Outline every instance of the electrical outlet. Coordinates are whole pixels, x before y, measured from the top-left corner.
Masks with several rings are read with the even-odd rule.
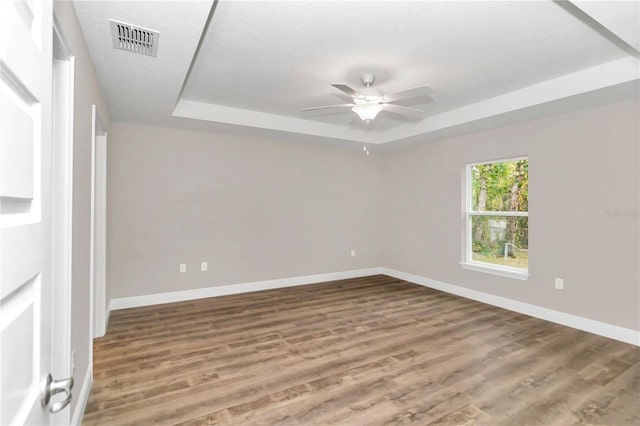
[[[186,264],[180,264],[179,268],[180,272],[181,273],[185,273],[186,271]]]
[[[73,378],[75,370],[76,366],[76,349],[74,348],[71,353],[71,375]]]
[[[354,257],[356,256],[356,251],[352,249],[351,252],[351,256]]]
[[[201,271],[206,271],[208,270],[208,266],[207,262],[203,261],[201,263]]]
[[[555,288],[559,290],[563,290],[564,284],[564,280],[560,278],[556,278],[555,281]]]

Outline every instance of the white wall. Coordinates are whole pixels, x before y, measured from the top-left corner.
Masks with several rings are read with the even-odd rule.
[[[75,397],[70,410],[73,414],[77,401],[77,396],[82,388],[89,364],[90,332],[90,291],[89,282],[91,199],[91,163],[92,123],[92,105],[96,104],[106,127],[110,126],[109,114],[100,89],[89,53],[72,2],[68,1],[54,1],[54,12],[66,40],[75,58],[74,117],[73,181],[72,270],[72,286],[71,347],[76,349],[77,355],[74,390]]]
[[[448,283],[635,330],[640,330],[640,156],[639,104],[638,99],[550,117],[398,150],[386,153],[382,164],[384,204],[383,266]],[[461,269],[462,251],[463,174],[465,164],[523,155],[529,157],[529,281],[522,281]],[[554,289],[554,277],[565,278],[564,291]]]

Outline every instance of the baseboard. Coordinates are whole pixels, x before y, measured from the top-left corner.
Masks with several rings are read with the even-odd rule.
[[[431,288],[439,290],[484,303],[506,309],[574,328],[635,345],[640,347],[640,331],[633,330],[586,318],[502,297],[435,280],[412,274],[383,267],[381,270],[383,274]]]
[[[110,301],[110,310],[114,310],[169,303],[250,292],[264,290],[295,286],[338,280],[362,277],[380,274],[382,268],[370,268],[364,269],[295,277],[243,283],[189,290],[114,299]]]
[[[110,301],[106,319],[108,325],[108,319],[111,311],[115,310],[206,298],[302,285],[381,274],[386,275],[484,303],[563,325],[635,345],[640,347],[640,331],[633,330],[590,319],[486,293],[408,273],[383,267],[338,272],[236,284],[173,292],[114,299]]]
[[[87,369],[83,383],[77,398],[77,402],[75,408],[72,418],[71,425],[76,426],[82,425],[82,420],[84,415],[89,396],[92,383],[92,366],[90,365]]]

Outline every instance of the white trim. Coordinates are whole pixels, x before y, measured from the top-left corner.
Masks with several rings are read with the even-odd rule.
[[[173,292],[162,293],[131,297],[112,299],[110,303],[110,310],[115,310],[198,299],[257,291],[310,284],[338,280],[362,277],[381,274],[382,268],[372,268],[303,276],[227,285]]]
[[[468,163],[467,166],[472,167],[470,166],[483,165],[492,164],[496,163],[509,162],[524,160],[528,160],[528,155],[520,155],[518,156],[513,157],[497,158],[478,162]]]
[[[511,162],[525,160],[529,162],[527,154],[521,156],[465,164],[463,181],[465,185],[463,189],[465,208],[463,222],[463,242],[465,246],[463,248],[463,257],[460,264],[463,269],[486,273],[523,280],[527,280],[529,276],[528,272],[528,268],[517,268],[495,264],[490,264],[474,261],[472,249],[473,243],[473,238],[472,234],[473,230],[472,222],[474,217],[484,216],[515,217],[528,217],[528,212],[490,211],[476,211],[472,210],[473,205],[472,194],[472,172],[474,166],[481,165]]]
[[[54,282],[53,309],[52,356],[52,366],[51,371],[54,377],[70,377],[74,374],[71,357],[72,287],[73,179],[74,113],[75,59],[70,49],[55,15],[53,15],[53,42],[62,57],[52,57],[53,81],[53,118],[52,139],[53,147],[53,238],[52,273]],[[54,425],[69,424],[71,414],[69,409],[65,409],[52,419]]]
[[[80,390],[71,423],[72,426],[81,425],[84,414],[88,400],[92,383],[92,367],[93,366],[89,365],[86,372],[85,377],[82,388]]]
[[[474,290],[468,288],[446,283],[416,275],[383,267],[380,273],[393,277],[477,301],[527,315],[599,335],[635,345],[640,347],[640,331],[630,329],[542,307]]]
[[[463,238],[462,257],[462,261],[466,261],[472,258],[472,237],[471,232],[472,226],[471,221],[471,217],[468,213],[472,208],[472,196],[468,193],[472,185],[471,180],[471,165],[467,164],[463,170],[463,186],[462,191],[464,211],[462,212],[463,216],[462,226]]]
[[[493,266],[495,265],[479,262],[460,262],[460,266],[464,269],[497,275],[520,280],[526,280],[529,278],[528,269],[523,269],[513,268],[505,266]]]
[[[96,105],[92,103],[91,112],[92,119],[91,154],[91,173],[90,186],[91,190],[90,207],[90,242],[89,277],[90,303],[89,309],[90,313],[89,320],[89,334],[88,338],[89,344],[89,365],[92,369],[93,361],[93,345],[95,321],[94,316],[94,254],[95,234],[94,230],[95,208],[95,204],[94,200],[95,196],[95,151],[96,119]]]
[[[92,125],[91,160],[91,189],[90,254],[90,302],[91,330],[90,339],[104,336],[106,328],[104,315],[106,311],[105,289],[106,281],[106,177],[106,155],[107,133],[102,120],[95,104],[92,107]],[[104,171],[105,176],[96,176],[97,167]],[[96,243],[102,244],[97,251]],[[100,232],[96,236],[96,226]],[[96,278],[96,269],[100,275]],[[96,310],[96,303],[100,304]],[[104,147],[98,145],[103,143]]]
[[[509,217],[528,217],[528,212],[519,212],[499,211],[471,211],[467,212],[470,216],[488,216]]]

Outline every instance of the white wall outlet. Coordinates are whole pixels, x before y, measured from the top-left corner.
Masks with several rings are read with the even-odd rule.
[[[186,271],[186,264],[180,264],[179,268],[180,272],[181,273],[185,273]]]
[[[352,249],[351,252],[351,256],[354,257],[356,256],[356,251]]]
[[[71,353],[71,375],[73,378],[75,370],[76,366],[76,349],[74,348]]]
[[[564,280],[560,278],[555,278],[555,288],[559,290],[563,290],[564,286]]]
[[[201,271],[206,271],[208,270],[208,266],[207,262],[203,261],[201,263]]]

